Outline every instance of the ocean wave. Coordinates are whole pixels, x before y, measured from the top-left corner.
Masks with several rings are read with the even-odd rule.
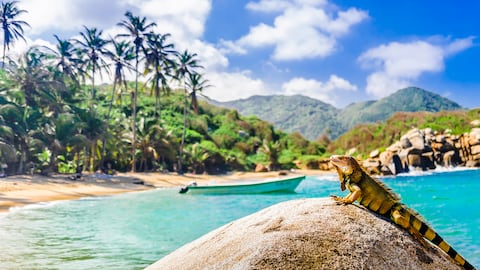
[[[328,174],[314,175],[308,176],[308,179],[312,180],[329,181],[338,181],[338,177],[337,174],[335,174],[331,173],[333,174]]]
[[[68,200],[55,200],[57,201],[41,202],[20,206],[16,206],[9,208],[9,210],[6,214],[19,212],[22,211],[36,209],[47,208],[63,203],[70,201]]]
[[[421,176],[425,176],[437,174],[446,173],[465,171],[469,171],[478,170],[478,168],[462,167],[449,167],[437,166],[436,169],[432,170],[423,171],[417,170],[413,167],[411,167],[409,172],[405,173],[401,173],[396,175],[386,176],[380,176],[380,178],[389,178],[404,177]]]

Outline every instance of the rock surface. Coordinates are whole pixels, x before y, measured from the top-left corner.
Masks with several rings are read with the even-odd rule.
[[[281,203],[225,225],[180,248],[147,268],[148,270],[161,269],[236,269],[240,270],[249,269],[461,269],[440,250],[433,247],[425,248],[406,232],[388,221],[356,205],[338,206],[329,198],[295,200]]]

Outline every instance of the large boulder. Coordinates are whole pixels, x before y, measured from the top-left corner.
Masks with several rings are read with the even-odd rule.
[[[297,200],[281,203],[227,224],[180,248],[147,268],[148,270],[189,269],[323,269],[462,269],[441,251],[435,248],[425,248],[404,230],[384,219],[357,205],[338,205],[328,198]]]

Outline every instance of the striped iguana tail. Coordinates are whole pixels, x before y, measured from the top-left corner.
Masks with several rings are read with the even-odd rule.
[[[392,218],[394,222],[408,230],[410,234],[411,234],[421,242],[424,243],[424,238],[428,240],[442,250],[458,264],[467,270],[475,270],[475,268],[452,247],[437,233],[430,226],[420,219],[418,214],[417,214],[412,210],[407,208],[402,204],[398,204],[398,206],[394,207],[392,213]],[[403,222],[400,220],[394,220],[399,218],[403,219],[407,222]]]
[[[458,264],[469,270],[476,269],[460,255],[422,219],[420,215],[400,202],[399,196],[381,182],[374,178],[364,171],[355,159],[349,156],[332,156],[330,160],[332,165],[336,168],[339,178],[342,191],[348,188],[350,192],[344,199],[333,195],[333,199],[340,204],[350,204],[357,201],[368,209],[376,213],[391,219],[393,222],[406,230],[415,238],[427,248],[426,239],[438,247],[449,256]]]

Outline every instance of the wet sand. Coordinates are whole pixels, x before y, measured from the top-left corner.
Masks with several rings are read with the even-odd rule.
[[[0,179],[0,212],[8,211],[12,207],[17,207],[35,203],[62,200],[71,200],[86,197],[102,196],[130,192],[166,187],[178,187],[183,186],[193,181],[199,184],[217,183],[256,179],[277,177],[280,172],[253,173],[255,172],[236,172],[231,174],[221,175],[197,175],[191,174],[179,175],[175,173],[123,173],[113,176],[92,174],[84,175],[81,180],[75,181],[69,180],[67,175],[56,175],[48,177],[38,175],[30,176],[25,175],[15,176],[11,176]],[[329,172],[314,170],[298,170],[294,174],[315,175],[325,174]]]

